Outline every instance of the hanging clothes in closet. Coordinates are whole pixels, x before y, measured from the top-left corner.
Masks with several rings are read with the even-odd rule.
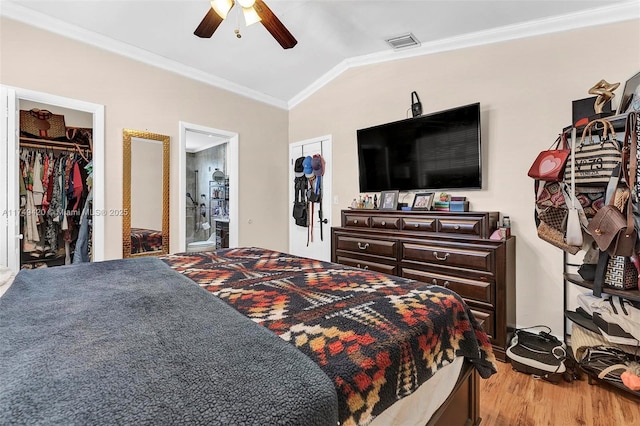
[[[20,199],[22,232],[24,236],[21,257],[21,268],[28,268],[59,265],[72,263],[72,259],[77,262],[90,260],[91,206],[91,196],[92,167],[89,152],[81,154],[79,150],[73,151],[58,148],[20,147]]]

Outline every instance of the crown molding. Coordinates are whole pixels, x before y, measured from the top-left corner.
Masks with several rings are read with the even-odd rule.
[[[98,34],[11,2],[2,1],[0,9],[0,15],[53,33],[91,45],[96,47],[182,76],[264,103],[283,109],[288,109],[287,102],[222,78],[206,73],[178,62],[116,40]]]
[[[585,11],[477,32],[428,43],[422,43],[421,47],[398,51],[386,51],[345,59],[288,101],[280,99],[215,76],[136,47],[112,39],[67,23],[11,2],[1,1],[0,15],[65,37],[83,42],[104,50],[234,93],[247,98],[289,111],[346,71],[351,68],[477,46],[600,25],[640,18],[640,0],[634,0]]]
[[[319,90],[343,72],[351,68],[437,53],[471,47],[560,32],[640,18],[640,0],[635,0],[580,12],[548,18],[472,33],[428,43],[422,43],[420,47],[397,51],[391,50],[345,59],[288,101],[288,110],[293,108]]]

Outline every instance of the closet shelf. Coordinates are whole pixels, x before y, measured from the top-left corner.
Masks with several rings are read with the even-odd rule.
[[[610,115],[602,118],[608,121],[612,124],[616,132],[624,133],[625,125],[627,117],[627,114]],[[568,136],[573,128],[573,125],[563,128],[563,132]],[[585,124],[576,128],[578,135],[581,135],[583,128],[584,130]],[[601,130],[603,125],[599,124],[594,127],[594,132]]]
[[[607,294],[619,296],[629,300],[640,301],[640,290],[637,289],[633,290],[620,290],[612,288],[607,287],[603,287],[602,291]],[[565,273],[564,278],[568,281],[576,285],[589,289],[593,289],[593,283],[589,281],[585,281],[579,274]]]

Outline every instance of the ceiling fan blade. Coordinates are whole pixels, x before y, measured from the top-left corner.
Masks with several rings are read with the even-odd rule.
[[[194,32],[195,35],[201,38],[210,38],[223,20],[211,7],[205,16]]]
[[[293,47],[297,44],[297,40],[293,36],[277,17],[273,13],[262,0],[256,0],[256,1],[253,7],[261,19],[261,22],[265,27],[284,49],[288,49]]]

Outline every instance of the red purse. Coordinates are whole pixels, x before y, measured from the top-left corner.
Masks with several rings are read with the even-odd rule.
[[[565,135],[561,134],[556,140],[549,150],[542,151],[537,157],[528,172],[528,176],[538,180],[557,182],[562,181],[564,176],[564,170],[569,156],[571,152]],[[562,142],[562,148],[559,146]]]

